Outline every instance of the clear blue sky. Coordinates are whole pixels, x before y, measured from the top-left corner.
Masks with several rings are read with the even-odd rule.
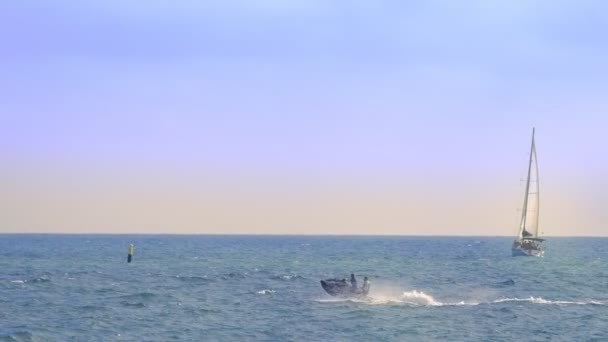
[[[515,231],[531,128],[537,126],[542,198],[541,230],[549,234],[606,235],[608,192],[606,128],[608,124],[608,2],[593,1],[13,1],[0,4],[0,158],[0,212],[0,231],[165,232],[478,234],[509,235]]]

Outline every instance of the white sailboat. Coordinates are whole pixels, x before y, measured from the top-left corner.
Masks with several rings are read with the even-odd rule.
[[[534,137],[535,131],[533,127],[532,141],[526,183],[526,187],[519,230],[515,240],[512,245],[512,256],[542,256],[544,253],[544,248],[541,243],[545,240],[538,237],[539,211],[539,179],[537,158]]]

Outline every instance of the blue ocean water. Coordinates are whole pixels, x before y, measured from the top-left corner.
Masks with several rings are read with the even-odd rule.
[[[510,237],[352,237],[288,236],[56,235],[0,235],[0,341],[157,341],[180,340],[229,341],[497,341],[608,341],[608,238],[548,238],[545,258],[510,257]],[[320,288],[319,279],[349,276],[350,272],[370,277],[372,284],[369,299],[341,300],[330,297]],[[136,245],[132,264],[125,263],[129,242]]]

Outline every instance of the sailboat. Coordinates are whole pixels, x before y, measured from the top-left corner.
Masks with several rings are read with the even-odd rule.
[[[539,211],[539,180],[537,156],[534,137],[535,131],[533,128],[529,161],[521,220],[517,235],[512,245],[512,256],[543,256],[544,252],[544,248],[541,243],[545,240],[538,237]]]

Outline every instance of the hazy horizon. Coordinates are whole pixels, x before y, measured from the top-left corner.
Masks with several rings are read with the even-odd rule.
[[[81,3],[30,1],[0,4],[0,60],[4,70],[0,83],[3,100],[0,109],[0,233],[84,233],[418,235],[513,236],[518,228],[532,127],[535,126],[540,178],[540,233],[544,236],[608,236],[607,112],[608,40],[608,4],[595,1],[498,1],[493,3],[436,1],[422,3],[342,1],[179,2],[155,1],[132,3],[111,0]]]
[[[74,233],[68,232],[0,232],[0,235],[94,235],[140,236],[204,236],[225,237],[232,236],[236,237],[240,236],[245,237],[335,237],[355,238],[360,237],[400,237],[423,238],[427,237],[438,238],[513,238],[513,235],[445,235],[435,234],[431,235],[417,234],[325,234],[321,233],[315,234],[307,234],[283,233],[279,234],[265,233],[173,233],[121,232],[117,233],[99,232],[78,232]],[[542,238],[552,239],[550,238],[608,238],[608,236],[602,235],[546,235]]]

